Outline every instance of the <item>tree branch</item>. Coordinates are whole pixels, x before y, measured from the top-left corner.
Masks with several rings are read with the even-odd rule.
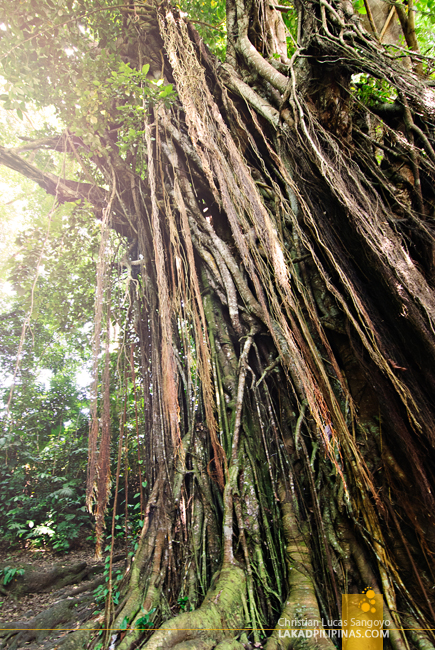
[[[37,149],[49,149],[61,152],[67,152],[72,153],[74,147],[84,147],[88,150],[85,146],[81,138],[65,131],[63,133],[34,140],[24,137],[19,137],[25,143],[8,150],[13,153],[20,153]]]
[[[85,200],[92,204],[95,208],[103,208],[107,201],[107,192],[97,186],[82,182],[63,179],[49,172],[43,172],[13,151],[0,146],[0,163],[18,172],[27,178],[34,181],[48,193],[56,197],[61,203],[81,200]],[[29,150],[29,145],[37,143],[29,143],[26,150]],[[46,137],[45,141],[50,140]]]

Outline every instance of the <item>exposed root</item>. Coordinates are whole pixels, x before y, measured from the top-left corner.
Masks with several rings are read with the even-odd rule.
[[[315,590],[313,570],[307,532],[299,527],[293,503],[287,494],[283,482],[277,487],[282,509],[283,526],[286,543],[286,558],[288,566],[288,597],[275,630],[267,641],[266,650],[273,650],[293,648],[307,648],[307,638],[293,638],[285,635],[285,630],[291,625],[291,621],[300,621],[303,630],[307,630],[307,622],[311,622],[311,630],[318,630],[318,625],[313,622],[322,620],[320,613]],[[313,646],[329,650],[333,650],[335,646],[329,638],[324,638],[320,635],[312,638]]]
[[[71,566],[56,565],[49,571],[36,571],[32,565],[20,565],[24,570],[24,574],[18,578],[12,581],[4,591],[5,595],[10,595],[16,598],[32,593],[44,593],[51,591],[58,590],[69,585],[77,584],[104,570],[104,565],[88,565],[85,561]],[[121,558],[114,558],[118,560]]]
[[[143,647],[147,650],[153,650],[175,648],[179,650],[199,647],[205,650],[232,637],[245,626],[245,619],[243,601],[246,596],[246,577],[244,571],[236,564],[223,568],[215,579],[214,584],[207,594],[200,608],[192,612],[184,613],[166,622],[162,626]]]
[[[58,627],[75,627],[83,621],[87,620],[92,612],[91,604],[93,599],[93,593],[87,593],[77,598],[63,599],[49,609],[42,612],[33,618],[23,623],[6,623],[5,627],[8,631],[3,632],[4,640],[1,648],[8,648],[8,650],[19,650],[29,643],[33,641],[40,643],[49,636],[53,636],[53,631]]]
[[[221,642],[216,646],[215,645],[215,650],[244,650],[244,645],[235,639],[231,639],[233,640],[225,640]]]

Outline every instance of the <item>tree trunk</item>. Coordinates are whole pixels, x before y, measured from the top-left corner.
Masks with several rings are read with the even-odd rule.
[[[75,156],[87,150],[110,187],[97,194],[104,220],[129,239],[124,263],[130,272],[136,357],[144,396],[142,470],[146,479],[144,523],[137,551],[123,580],[119,605],[106,607],[104,648],[234,649],[260,642],[267,648],[335,647],[331,639],[282,638],[282,621],[340,620],[342,593],[360,593],[367,586],[384,595],[384,618],[391,621],[391,648],[433,648],[434,608],[432,556],[435,550],[433,482],[435,414],[434,259],[434,99],[432,89],[405,69],[363,30],[348,1],[297,2],[298,41],[291,59],[287,58],[286,33],[279,12],[259,1],[227,0],[227,60],[223,64],[211,54],[193,27],[169,4],[126,9],[117,51],[138,71],[146,63],[178,92],[176,100],[151,102],[143,113],[143,136],[121,157],[116,140],[120,129],[119,111],[98,135],[102,147],[97,153],[75,138]],[[360,72],[385,81],[398,99],[368,106],[351,94],[351,75]],[[76,194],[90,189],[84,183],[62,187]],[[52,192],[53,178],[36,180]],[[99,468],[95,451],[92,488]],[[139,148],[147,160],[139,167]],[[75,647],[85,647],[82,633]]]

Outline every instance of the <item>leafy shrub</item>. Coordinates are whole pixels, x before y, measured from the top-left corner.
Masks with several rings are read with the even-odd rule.
[[[78,538],[81,527],[90,527],[90,516],[85,512],[83,491],[77,486],[78,481],[71,480],[63,484],[59,489],[49,492],[50,487],[65,479],[58,477],[44,477],[38,485],[39,489],[31,494],[17,494],[18,490],[14,489],[20,474],[18,470],[0,482],[0,488],[4,492],[2,501],[0,505],[0,537],[11,544],[26,542],[36,547],[50,545],[55,551],[68,551],[72,542]]]
[[[9,584],[13,579],[23,575],[24,573],[24,569],[15,567],[11,567],[7,566],[0,570],[0,574],[3,578],[3,585],[5,586]]]

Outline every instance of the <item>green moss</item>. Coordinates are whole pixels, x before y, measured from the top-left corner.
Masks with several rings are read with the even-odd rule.
[[[181,643],[184,645],[193,639],[202,645],[207,645],[209,639],[213,639],[215,645],[234,635],[234,631],[242,629],[245,624],[245,620],[243,608],[243,600],[246,590],[246,577],[244,571],[236,565],[232,565],[221,570],[212,587],[205,598],[200,608],[192,612],[184,613],[166,622],[162,626],[143,647],[149,650],[167,649]]]

